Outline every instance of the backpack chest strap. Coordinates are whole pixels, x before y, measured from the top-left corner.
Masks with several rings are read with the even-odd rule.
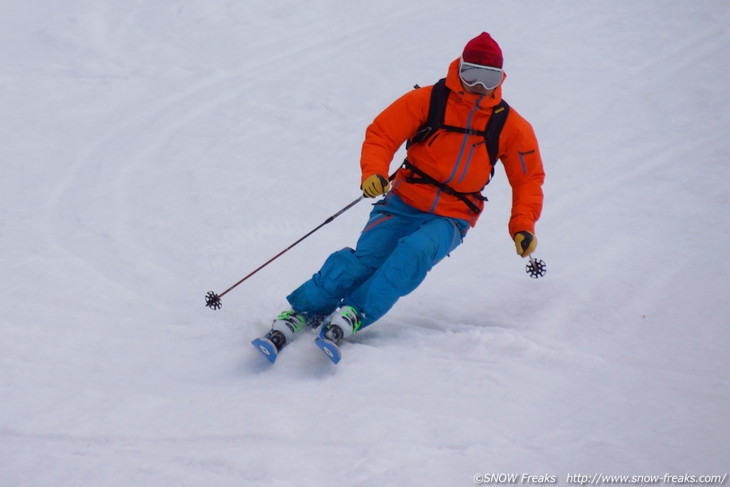
[[[429,184],[437,187],[443,192],[455,197],[461,201],[473,212],[478,215],[482,210],[468,197],[472,197],[484,201],[488,200],[480,192],[466,193],[457,191],[448,185],[437,180],[420,169],[405,159],[401,167],[411,172],[414,176],[405,176],[406,182],[413,184]]]

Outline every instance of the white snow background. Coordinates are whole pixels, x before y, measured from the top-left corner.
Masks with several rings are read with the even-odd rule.
[[[217,1],[3,0],[0,6],[0,266],[0,486],[472,486],[477,473],[551,474],[564,485],[568,474],[724,474],[729,468],[730,401],[729,354],[730,120],[730,3],[723,0],[663,1],[450,1],[223,0]],[[422,286],[344,348],[344,360],[335,367],[313,346],[310,332],[285,351],[272,367],[249,345],[286,306],[285,295],[315,272],[330,252],[354,244],[370,209],[370,201],[360,203],[224,297],[219,312],[203,306],[206,291],[222,291],[359,196],[359,151],[366,127],[384,107],[417,83],[430,84],[443,76],[466,42],[484,30],[494,34],[505,54],[505,98],[535,126],[547,173],[537,256],[547,261],[547,277],[529,279],[506,231],[511,195],[502,167],[485,192],[491,201],[462,246],[434,269]]]

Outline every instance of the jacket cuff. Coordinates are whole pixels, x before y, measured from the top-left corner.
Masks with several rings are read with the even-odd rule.
[[[535,222],[529,220],[525,218],[515,218],[510,220],[509,227],[508,225],[510,235],[513,239],[518,232],[522,231],[526,231],[531,232],[534,236],[535,232]]]

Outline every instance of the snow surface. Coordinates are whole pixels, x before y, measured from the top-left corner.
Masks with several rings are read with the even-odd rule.
[[[0,211],[2,280],[0,334],[0,486],[440,486],[473,485],[475,473],[553,474],[564,485],[568,474],[723,474],[729,470],[730,382],[728,296],[730,216],[729,170],[730,3],[724,0],[588,2],[584,1],[288,0],[216,1],[4,0],[0,6]],[[225,297],[220,312],[204,308],[204,292],[224,290],[358,196],[360,147],[366,126],[381,109],[414,85],[437,81],[468,40],[485,29],[493,34],[505,52],[506,98],[536,127],[547,171],[545,211],[538,225],[538,256],[548,263],[548,275],[540,281],[528,278],[506,232],[511,195],[501,168],[487,193],[491,202],[464,244],[382,320],[345,347],[343,362],[334,367],[305,336],[270,366],[249,344],[285,306],[285,295],[312,274],[331,251],[353,245],[371,207],[363,201]]]

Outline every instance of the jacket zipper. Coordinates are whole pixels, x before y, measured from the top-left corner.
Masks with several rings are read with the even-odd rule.
[[[464,134],[461,148],[451,175],[443,184],[447,184],[453,180],[458,170],[468,141],[469,134]],[[472,120],[473,116],[479,108],[480,101],[485,97],[482,94],[476,101],[468,116],[466,126],[467,130],[471,128]],[[464,178],[469,166],[475,145],[473,145],[468,155],[460,181]],[[430,210],[430,213],[434,213],[440,199],[442,190],[438,189],[433,203]]]

